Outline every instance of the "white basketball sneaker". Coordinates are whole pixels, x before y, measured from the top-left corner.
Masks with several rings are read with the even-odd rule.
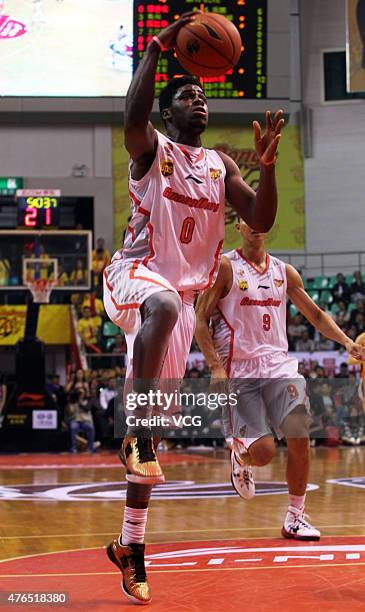
[[[231,471],[231,482],[234,489],[235,489],[239,496],[246,500],[249,500],[253,498],[255,494],[255,483],[253,477],[251,466],[245,465],[240,462],[239,456],[234,449],[230,449]]]
[[[308,519],[303,510],[299,510],[293,506],[289,506],[281,532],[283,537],[290,539],[301,540],[316,541],[320,539],[320,531],[312,526],[309,522]]]

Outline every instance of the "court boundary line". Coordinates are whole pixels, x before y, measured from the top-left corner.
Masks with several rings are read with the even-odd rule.
[[[365,566],[365,562],[361,562],[359,563],[339,563],[317,564],[311,564],[291,566],[280,565],[276,566],[249,567],[215,568],[188,569],[162,570],[154,570],[149,565],[148,570],[149,575],[154,574],[185,573],[235,571],[280,570],[284,569],[288,570],[292,570],[310,568],[325,568],[363,566]],[[110,575],[120,575],[120,572],[86,572],[84,573],[73,573],[51,574],[16,574],[4,575],[0,574],[0,578],[16,578],[65,577],[97,576]]]

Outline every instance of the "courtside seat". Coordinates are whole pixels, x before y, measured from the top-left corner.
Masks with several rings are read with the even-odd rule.
[[[324,289],[328,287],[329,281],[328,277],[326,276],[316,276],[313,283],[313,289]]]
[[[114,339],[115,335],[116,335],[121,332],[120,328],[110,321],[105,321],[103,325],[102,332],[104,337]]]
[[[322,290],[320,294],[320,301],[322,301],[326,303],[327,306],[333,302],[333,297],[330,291],[326,290]]]
[[[315,303],[318,304],[319,302],[319,292],[316,290],[308,290],[307,292]]]

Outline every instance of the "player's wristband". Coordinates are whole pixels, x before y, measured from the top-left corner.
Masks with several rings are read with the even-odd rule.
[[[159,36],[154,35],[152,38],[152,42],[153,40],[159,47],[161,51],[162,52],[167,51],[167,48],[165,48],[161,41],[158,37]]]
[[[277,158],[275,155],[274,159],[269,162],[265,162],[261,157],[260,159],[260,164],[266,167],[271,167],[276,165]]]

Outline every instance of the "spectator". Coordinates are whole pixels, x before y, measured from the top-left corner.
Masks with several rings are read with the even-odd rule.
[[[88,396],[89,392],[89,386],[85,378],[85,374],[84,370],[80,368],[76,372],[71,375],[70,379],[66,385],[65,391],[67,395],[68,394],[78,390],[83,389]]]
[[[355,323],[358,335],[364,331],[365,327],[365,318],[363,314],[359,313],[356,316]]]
[[[96,244],[96,248],[92,252],[92,270],[94,274],[94,286],[102,286],[103,282],[102,278],[102,274],[105,268],[110,262],[110,252],[105,247],[105,242],[103,238],[98,238]]]
[[[352,325],[356,325],[356,318],[358,314],[365,315],[365,304],[363,300],[359,299],[355,301],[356,308],[352,310],[350,318],[350,324]]]
[[[295,350],[298,352],[313,352],[315,349],[315,345],[313,340],[309,338],[309,333],[307,329],[304,329],[301,334],[301,338],[296,342],[295,346]]]
[[[114,341],[109,347],[108,352],[114,354],[118,355],[125,354],[127,349],[124,334],[120,333],[119,333],[114,336]]]
[[[101,317],[97,315],[92,316],[91,308],[86,306],[87,307],[83,307],[82,316],[77,323],[77,330],[85,345],[88,349],[96,353],[101,353],[101,349],[97,346],[99,340],[100,332],[102,321]]]
[[[331,340],[325,337],[321,334],[319,332],[319,336],[315,343],[315,349],[318,351],[329,351],[334,349],[335,343]]]
[[[301,314],[297,314],[294,318],[293,322],[289,325],[287,330],[288,334],[289,350],[295,350],[295,343],[301,338],[302,332],[308,330],[307,326],[303,322],[303,318]]]
[[[83,300],[81,305],[81,309],[85,307],[89,307],[93,315],[99,315],[104,316],[105,312],[102,300],[96,296],[95,292],[87,293],[83,296]]]
[[[349,374],[348,365],[346,362],[344,362],[340,364],[340,369],[339,373],[335,375],[335,378],[349,378]]]
[[[58,406],[61,412],[61,417],[63,421],[67,398],[66,393],[64,387],[60,383],[60,376],[57,374],[53,374],[50,379],[50,382],[46,386],[47,391],[51,394],[54,400]]]
[[[57,286],[59,287],[63,287],[68,285],[69,283],[69,278],[67,274],[61,265],[58,266],[57,277]],[[54,277],[53,273],[52,272],[51,276],[52,280]]]
[[[90,402],[86,395],[84,389],[80,389],[71,393],[69,402],[67,406],[67,413],[69,420],[69,426],[71,442],[70,453],[77,453],[76,442],[76,437],[78,433],[82,432],[87,435],[88,451],[91,453],[95,452],[94,443],[95,432],[94,428]]]
[[[342,273],[338,273],[336,277],[337,281],[334,286],[332,290],[332,294],[335,302],[342,300],[348,303],[350,296],[350,291],[348,286]]]
[[[351,285],[350,288],[350,292],[351,300],[354,301],[361,299],[361,300],[365,299],[365,285],[362,280],[362,277],[360,271],[355,271],[354,274],[354,281]]]
[[[108,380],[107,386],[100,389],[99,400],[100,398],[100,405],[102,410],[107,410],[109,402],[115,398],[117,394],[116,389],[116,380],[115,376],[111,376]]]
[[[339,324],[338,321],[339,321],[343,324],[349,322],[350,318],[350,313],[349,315],[347,304],[342,300],[340,300],[337,304],[338,309],[336,313],[335,313],[333,317],[336,323]]]
[[[73,286],[84,286],[88,284],[88,271],[86,270],[85,263],[83,259],[77,259],[75,269],[71,272],[70,277],[70,284]]]
[[[2,426],[3,418],[4,418],[3,413],[3,411],[5,407],[7,396],[7,387],[5,383],[5,376],[1,374],[0,375],[0,427]]]

